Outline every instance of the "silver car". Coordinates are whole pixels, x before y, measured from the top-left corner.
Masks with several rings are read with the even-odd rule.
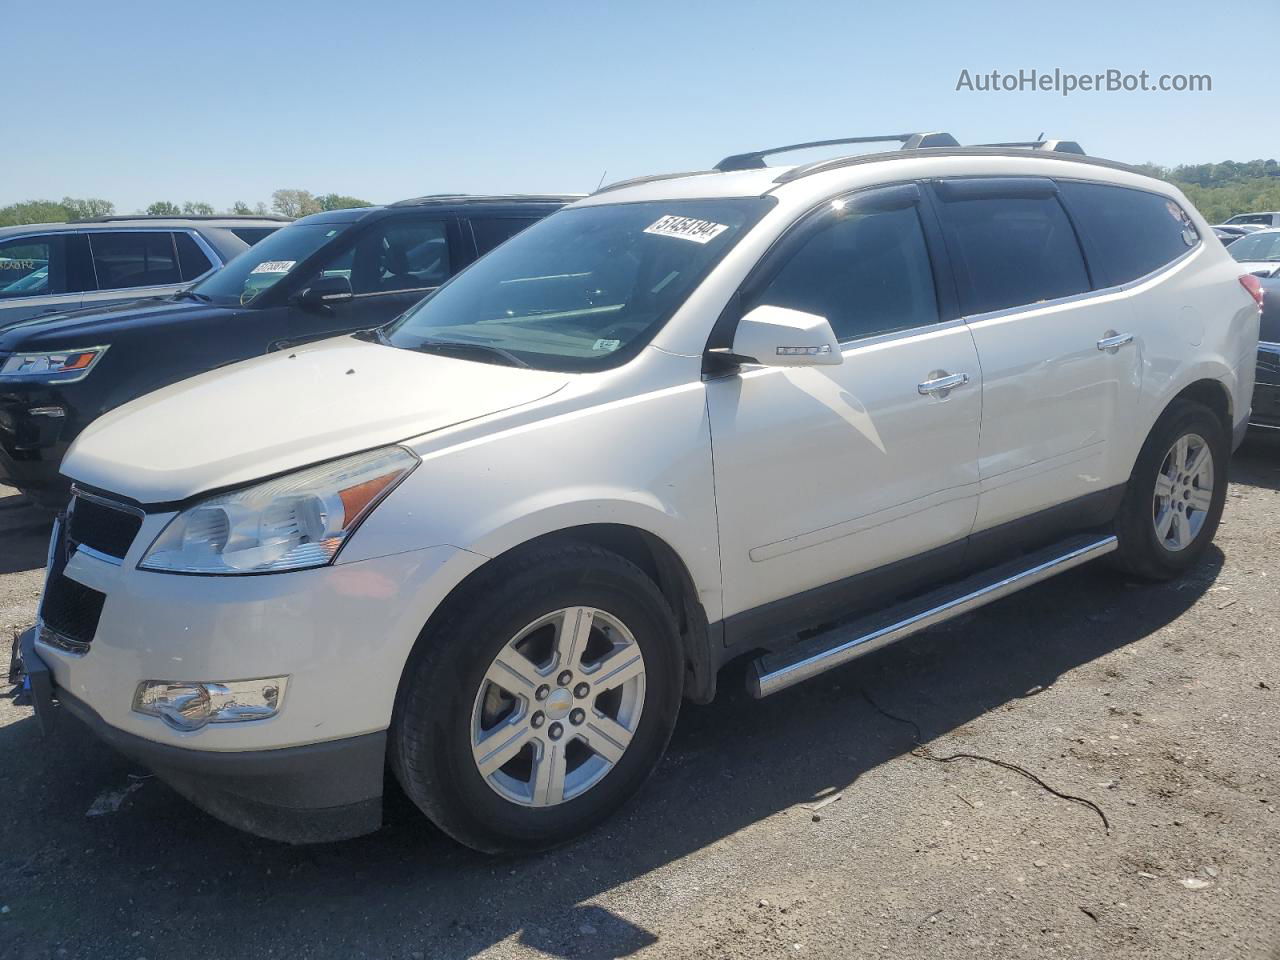
[[[0,328],[41,315],[169,294],[217,269],[244,250],[287,222],[287,218],[268,216],[165,217],[123,216],[59,223],[0,227]]]

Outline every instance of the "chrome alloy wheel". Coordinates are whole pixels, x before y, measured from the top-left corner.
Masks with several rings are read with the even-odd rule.
[[[614,616],[592,607],[571,607],[550,612],[522,629],[501,649],[486,672],[474,702],[471,729],[473,759],[487,784],[505,799],[526,806],[547,807],[573,799],[600,781],[621,759],[638,727],[645,699],[645,664],[642,652],[632,633]]]
[[[1213,499],[1214,485],[1214,466],[1212,453],[1207,442],[1199,434],[1186,434],[1178,439],[1167,453],[1157,474],[1153,499],[1153,521],[1157,538],[1164,548],[1174,553],[1191,545],[1202,529]]]

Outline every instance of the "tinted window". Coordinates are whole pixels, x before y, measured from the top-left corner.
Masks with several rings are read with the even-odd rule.
[[[251,246],[257,243],[272,233],[279,228],[255,227],[233,227],[230,232],[247,244]]]
[[[1081,231],[1097,286],[1114,286],[1148,274],[1182,255],[1199,242],[1199,235],[1187,214],[1177,203],[1154,193],[1100,184],[1060,182],[1059,189]]]
[[[1230,246],[1229,253],[1238,261],[1280,261],[1280,231],[1273,232],[1269,231],[1247,235],[1239,238]]]
[[[938,318],[931,267],[916,207],[897,210],[860,213],[855,208],[830,216],[789,259],[749,306],[765,304],[791,308],[826,317],[841,341],[934,323]]]
[[[175,284],[181,281],[172,235],[167,232],[97,232],[90,234],[90,242],[99,290],[110,290],[153,285]]]
[[[947,245],[954,264],[963,314],[972,315],[1059,298],[1089,290],[1089,282],[1084,261],[1070,221],[1055,196],[1039,197],[985,197],[955,200],[939,204]]]
[[[482,256],[512,236],[536,222],[538,218],[496,218],[492,219],[473,219],[471,223],[478,254]]]
[[[616,365],[637,353],[685,300],[712,267],[773,202],[770,197],[703,200],[677,200],[599,205],[561,211],[531,226],[457,276],[404,315],[387,333],[392,345],[409,349],[443,349],[440,343],[495,348],[541,369],[587,370]],[[503,363],[501,352],[466,350],[467,357]]]
[[[1271,225],[1273,218],[1271,214],[1254,214],[1252,215],[1238,215],[1232,217],[1226,222],[1230,224],[1252,224]]]
[[[392,219],[375,225],[357,236],[354,245],[347,245],[323,264],[315,276],[347,276],[349,280],[356,295],[435,288],[450,276],[450,258],[445,221]]]
[[[65,273],[62,254],[64,237],[56,236],[0,241],[0,299],[48,295],[65,292]]]
[[[174,233],[182,280],[193,280],[210,270],[214,265],[209,258],[200,248],[192,236],[186,233]]]

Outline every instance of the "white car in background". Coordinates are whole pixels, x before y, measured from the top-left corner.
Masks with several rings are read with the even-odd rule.
[[[232,364],[113,410],[81,434],[63,463],[78,492],[55,531],[38,624],[21,641],[42,711],[52,698],[215,815],[264,836],[296,841],[347,837],[377,828],[387,765],[416,804],[449,835],[483,851],[537,850],[598,824],[642,785],[662,756],[683,698],[709,701],[724,663],[751,657],[750,691],[765,697],[884,644],[1107,554],[1135,577],[1176,578],[1203,557],[1222,515],[1230,453],[1247,427],[1259,322],[1259,280],[1243,273],[1176,187],[1051,143],[962,147],[944,133],[903,137],[903,150],[766,168],[767,151],[730,157],[708,173],[642,179],[604,189],[521,232],[383,329]]]
[[[1280,276],[1280,229],[1264,229],[1239,238],[1230,245],[1229,254],[1245,269],[1257,276],[1266,277]]]

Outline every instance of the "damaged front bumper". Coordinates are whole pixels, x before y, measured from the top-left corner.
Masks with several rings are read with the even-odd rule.
[[[49,733],[62,713],[70,714],[101,740],[148,769],[197,806],[230,825],[265,838],[292,843],[324,842],[350,838],[375,831],[381,826],[386,740],[386,731],[294,747],[244,751],[197,750],[151,741],[108,725],[92,707],[57,686],[52,674],[36,650],[37,626],[19,636],[11,657],[10,680],[16,676],[31,700],[41,732]]]

